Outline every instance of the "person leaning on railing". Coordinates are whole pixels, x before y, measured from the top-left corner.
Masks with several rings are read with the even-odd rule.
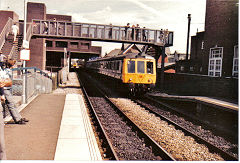
[[[10,113],[13,119],[16,124],[24,124],[29,121],[25,118],[22,118],[22,117],[19,112],[15,107],[14,101],[13,97],[11,93],[12,81],[11,79],[12,71],[11,69],[15,63],[15,61],[10,59],[8,59],[5,64],[5,68],[3,65],[0,69],[0,89],[2,89],[4,97],[5,97],[5,101],[9,110]]]
[[[4,125],[3,112],[3,108],[1,104],[0,106],[0,160],[6,160],[6,154],[5,147],[4,132]],[[0,51],[0,63],[2,63],[4,56],[2,55],[2,51]],[[0,88],[0,95],[3,94],[3,89]],[[4,99],[4,96],[1,96],[1,100]]]

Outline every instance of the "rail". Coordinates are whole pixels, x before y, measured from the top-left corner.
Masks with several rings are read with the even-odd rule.
[[[2,30],[1,34],[0,35],[0,49],[2,49],[2,47],[4,44],[6,40],[6,36],[8,35],[11,30],[11,27],[13,23],[13,19],[9,18],[6,24]]]
[[[43,93],[51,93],[52,89],[52,78],[46,73],[35,67],[24,67],[26,68],[20,67],[22,68],[13,68],[12,71],[12,79],[13,83],[12,88],[12,94],[15,96],[22,96],[22,95],[25,90],[26,95],[26,99],[28,99],[35,95]],[[24,91],[22,85],[23,83],[23,79],[24,75],[26,78],[27,86]]]
[[[101,123],[100,118],[105,116],[98,116],[98,112],[102,113],[100,115],[104,114],[104,111],[99,111],[103,108],[107,108],[108,107],[113,108],[107,111],[109,117],[112,117],[112,115],[116,114],[120,116],[127,126],[131,126],[131,130],[136,133],[137,137],[144,139],[144,147],[146,146],[150,147],[154,156],[158,156],[162,158],[162,160],[168,160],[175,161],[175,159],[168,153],[158,144],[146,133],[134,122],[127,116],[125,112],[124,112],[110,100],[106,93],[100,85],[95,81],[94,81],[90,78],[88,79],[91,81],[84,80],[84,83],[82,83],[83,87],[87,88],[88,92],[85,94],[91,93],[91,91],[94,91],[94,95],[92,94],[94,97],[89,96],[94,99],[92,99],[87,100],[91,103],[95,101],[96,102],[90,105],[96,107],[96,103],[102,103],[99,105],[103,106],[96,109],[98,110],[93,109],[93,113],[96,119],[98,119],[98,120],[97,124],[101,124],[98,128],[103,128],[100,130],[102,130],[104,134],[100,134],[101,136],[106,135],[104,136],[112,151],[110,155],[115,155],[116,160],[127,159],[132,160],[132,158],[134,160],[138,157],[131,157],[131,156],[127,154],[129,152],[129,148],[128,147],[124,148],[124,143],[117,144],[119,143],[111,143],[113,142],[117,139],[118,139],[122,136],[116,136],[116,138],[113,138],[115,133],[116,134],[121,132],[122,128],[117,128],[113,127],[113,131],[112,129],[111,131],[113,134],[111,137],[109,133],[110,129],[108,129],[108,133],[105,129],[103,129],[107,127],[101,127],[101,125],[109,125],[104,119],[104,123]],[[98,100],[105,101],[104,103],[97,101],[97,102],[94,100]],[[121,149],[127,152],[124,155],[121,150]],[[83,73],[78,76],[85,77]],[[123,156],[119,156],[119,152],[123,154],[121,155]],[[112,121],[111,123],[115,124],[117,123]],[[132,135],[131,134],[127,136],[131,137]],[[112,109],[115,110],[111,113]],[[97,96],[97,99],[93,98]],[[129,140],[133,140],[130,137]],[[107,103],[109,105],[104,105]],[[120,146],[120,148],[117,147]],[[133,142],[132,145],[134,144]]]
[[[159,30],[143,28],[134,28],[122,26],[107,25],[101,24],[93,24],[73,22],[60,21],[46,20],[32,20],[32,35],[36,37],[51,37],[79,39],[84,39],[94,41],[120,42],[132,43],[145,44],[152,44],[160,46],[173,46],[173,32],[166,30]]]
[[[225,160],[230,161],[237,161],[238,159],[238,158],[233,156],[232,154],[225,151],[224,151],[210,142],[204,138],[198,135],[192,131],[191,131],[187,128],[183,126],[183,125],[176,122],[163,114],[162,114],[148,106],[148,103],[145,103],[147,102],[136,99],[130,99],[133,101],[138,104],[138,105],[143,107],[149,111],[150,112],[156,115],[162,119],[162,120],[166,121],[170,124],[174,126],[175,126],[176,129],[182,130],[185,134],[186,135],[193,137],[198,143],[203,144],[207,146],[211,152],[215,152],[220,154]],[[156,103],[168,108],[171,110],[173,108],[168,105],[161,102],[155,100],[149,97],[145,96],[144,98],[151,101],[151,99],[153,103]]]

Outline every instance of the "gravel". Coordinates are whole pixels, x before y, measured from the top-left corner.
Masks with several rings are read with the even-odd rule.
[[[182,161],[221,161],[225,160],[218,155],[214,153],[210,153],[207,147],[201,144],[199,144],[191,137],[185,136],[183,132],[179,130],[177,130],[171,125],[145,110],[145,109],[134,103],[131,100],[123,98],[110,98],[117,106],[121,107],[122,111],[127,115],[147,133],[167,151],[177,160]]]

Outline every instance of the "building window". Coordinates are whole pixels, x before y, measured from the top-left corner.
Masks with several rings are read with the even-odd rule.
[[[79,43],[77,42],[70,42],[70,48],[77,49],[79,45]]]
[[[48,40],[46,40],[46,47],[52,47],[53,46],[53,42]]]
[[[237,77],[238,77],[238,45],[236,45],[235,47],[234,45],[234,50],[233,65],[233,69],[232,76]]]
[[[204,49],[204,41],[202,41],[201,45],[201,49]]]
[[[81,43],[81,48],[84,49],[89,49],[90,45],[89,43]]]
[[[217,77],[221,77],[222,71],[222,65],[223,51],[223,47],[216,47],[214,48],[210,48],[209,61],[208,75],[210,76]]]
[[[180,71],[183,72],[184,70],[184,66],[180,66]]]
[[[56,41],[56,47],[58,47],[67,48],[68,46],[68,42],[62,41]]]
[[[194,67],[192,65],[190,68],[190,71],[194,71]]]

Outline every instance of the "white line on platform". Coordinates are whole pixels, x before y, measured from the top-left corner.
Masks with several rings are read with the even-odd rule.
[[[66,96],[64,109],[58,139],[54,160],[64,161],[68,160],[69,161],[77,160],[84,161],[97,161],[102,160],[101,156],[90,122],[84,102],[82,96],[78,94],[67,94]]]

